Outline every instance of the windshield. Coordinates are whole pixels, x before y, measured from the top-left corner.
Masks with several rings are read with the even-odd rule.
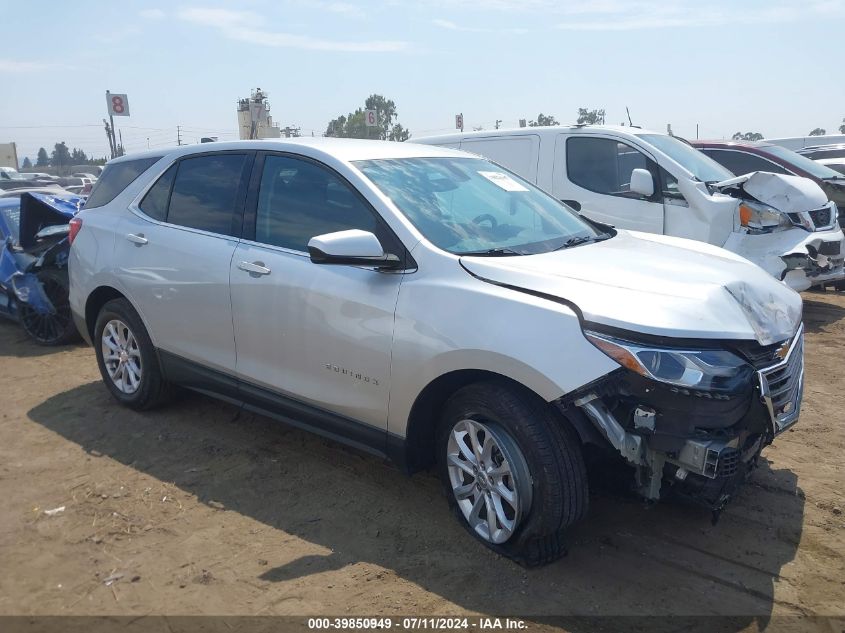
[[[600,233],[566,206],[517,176],[486,160],[473,158],[445,157],[369,160],[354,163],[380,190],[384,192],[426,238],[439,248],[455,254],[501,254],[526,255],[546,252],[594,239]]]
[[[637,134],[639,138],[652,145],[678,163],[702,182],[719,182],[735,177],[732,173],[704,154],[688,144],[674,137],[661,134]]]
[[[840,174],[827,167],[793,151],[777,145],[769,145],[761,149],[787,162],[819,179],[840,178]]]

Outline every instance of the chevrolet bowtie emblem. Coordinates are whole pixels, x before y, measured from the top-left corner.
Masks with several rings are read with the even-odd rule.
[[[782,344],[783,345],[774,352],[774,357],[778,359],[783,360],[787,357],[790,347],[790,341],[787,341]]]

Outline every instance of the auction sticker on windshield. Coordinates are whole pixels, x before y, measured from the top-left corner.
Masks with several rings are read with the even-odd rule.
[[[528,189],[512,178],[506,173],[490,171],[478,171],[478,174],[482,176],[506,191],[528,191]]]

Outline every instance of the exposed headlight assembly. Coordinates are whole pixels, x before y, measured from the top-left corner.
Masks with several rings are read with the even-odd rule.
[[[749,382],[753,369],[740,357],[726,350],[711,349],[691,350],[658,347],[636,343],[585,330],[585,337],[601,351],[624,367],[640,375],[661,382],[691,389],[710,391],[735,393],[742,390]]]
[[[739,206],[739,216],[740,224],[747,229],[749,234],[758,234],[776,232],[785,230],[792,228],[793,224],[788,216],[773,207],[758,202],[743,200]]]

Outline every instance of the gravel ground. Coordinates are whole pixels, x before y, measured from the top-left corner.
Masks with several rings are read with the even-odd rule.
[[[805,293],[807,386],[801,422],[764,451],[762,465],[714,527],[706,511],[673,502],[650,507],[616,489],[593,490],[589,518],[570,531],[568,557],[542,569],[526,570],[474,543],[450,515],[439,484],[430,473],[408,478],[384,462],[200,395],[188,395],[163,410],[139,414],[119,407],[102,387],[92,350],[81,345],[49,350],[32,344],[14,323],[0,322],[0,571],[0,615],[384,615],[521,614],[534,626],[550,625],[542,616],[733,616],[725,630],[842,630],[845,619],[845,528],[843,485],[845,385],[845,294]],[[589,618],[556,622],[574,630],[592,630]],[[626,620],[650,629],[658,620]]]

